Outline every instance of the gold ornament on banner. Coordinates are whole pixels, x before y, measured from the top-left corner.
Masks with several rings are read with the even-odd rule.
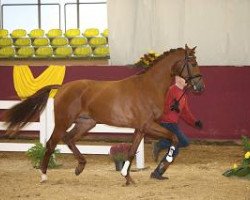
[[[17,93],[20,98],[23,99],[28,97],[35,93],[37,91],[45,86],[50,85],[57,84],[61,85],[64,79],[66,67],[64,66],[51,65],[36,78],[35,79],[28,65],[15,65],[13,69],[13,74],[14,86]],[[50,97],[54,97],[57,91],[58,90],[52,90],[50,93]]]

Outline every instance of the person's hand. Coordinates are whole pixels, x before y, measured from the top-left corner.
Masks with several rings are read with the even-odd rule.
[[[174,101],[170,107],[171,111],[176,111],[178,114],[180,112],[179,105],[179,100],[178,102],[175,98]]]
[[[202,129],[203,127],[203,125],[201,121],[199,120],[195,122],[195,127],[198,129]]]

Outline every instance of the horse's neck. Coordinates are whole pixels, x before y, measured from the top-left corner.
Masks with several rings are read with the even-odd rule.
[[[148,71],[147,76],[146,74],[148,80],[152,80],[150,81],[151,83],[149,84],[154,84],[157,88],[158,91],[162,91],[164,95],[166,91],[169,87],[173,80],[173,78],[171,75],[171,69],[173,65],[174,65],[176,61],[173,58],[169,57],[169,59],[166,58],[157,62],[154,67],[153,65],[151,70],[150,68],[150,71]]]

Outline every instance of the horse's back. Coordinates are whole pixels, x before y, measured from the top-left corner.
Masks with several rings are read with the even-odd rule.
[[[123,80],[115,81],[106,81],[84,80],[77,80],[64,84],[56,96],[55,101],[55,110],[59,112],[70,112],[74,118],[80,115],[88,116],[98,122],[116,126],[133,127],[140,127],[152,114],[152,109],[148,99],[149,95],[145,96],[145,92],[143,88],[142,82],[137,75]],[[66,111],[58,111],[62,108]]]

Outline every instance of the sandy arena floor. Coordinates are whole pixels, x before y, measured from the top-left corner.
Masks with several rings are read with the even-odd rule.
[[[147,168],[146,170],[130,172],[137,184],[129,186],[124,186],[125,180],[118,172],[114,170],[114,165],[108,156],[87,155],[86,157],[88,162],[84,171],[80,176],[75,176],[74,173],[76,162],[72,154],[58,156],[58,162],[64,165],[61,168],[48,171],[48,182],[41,184],[39,183],[40,177],[38,170],[34,169],[27,157],[24,153],[12,153],[0,152],[0,199],[3,200],[45,200],[114,200],[167,200],[165,199],[175,200],[250,200],[250,180],[242,179],[234,177],[230,178],[222,176],[223,172],[235,163],[240,163],[242,158],[242,147],[234,145],[208,145],[194,144],[187,148],[182,150],[178,158],[167,172],[169,180],[160,181],[149,179],[150,173],[156,166],[151,157],[151,144],[145,145],[145,164]],[[131,167],[135,170],[135,164]]]

